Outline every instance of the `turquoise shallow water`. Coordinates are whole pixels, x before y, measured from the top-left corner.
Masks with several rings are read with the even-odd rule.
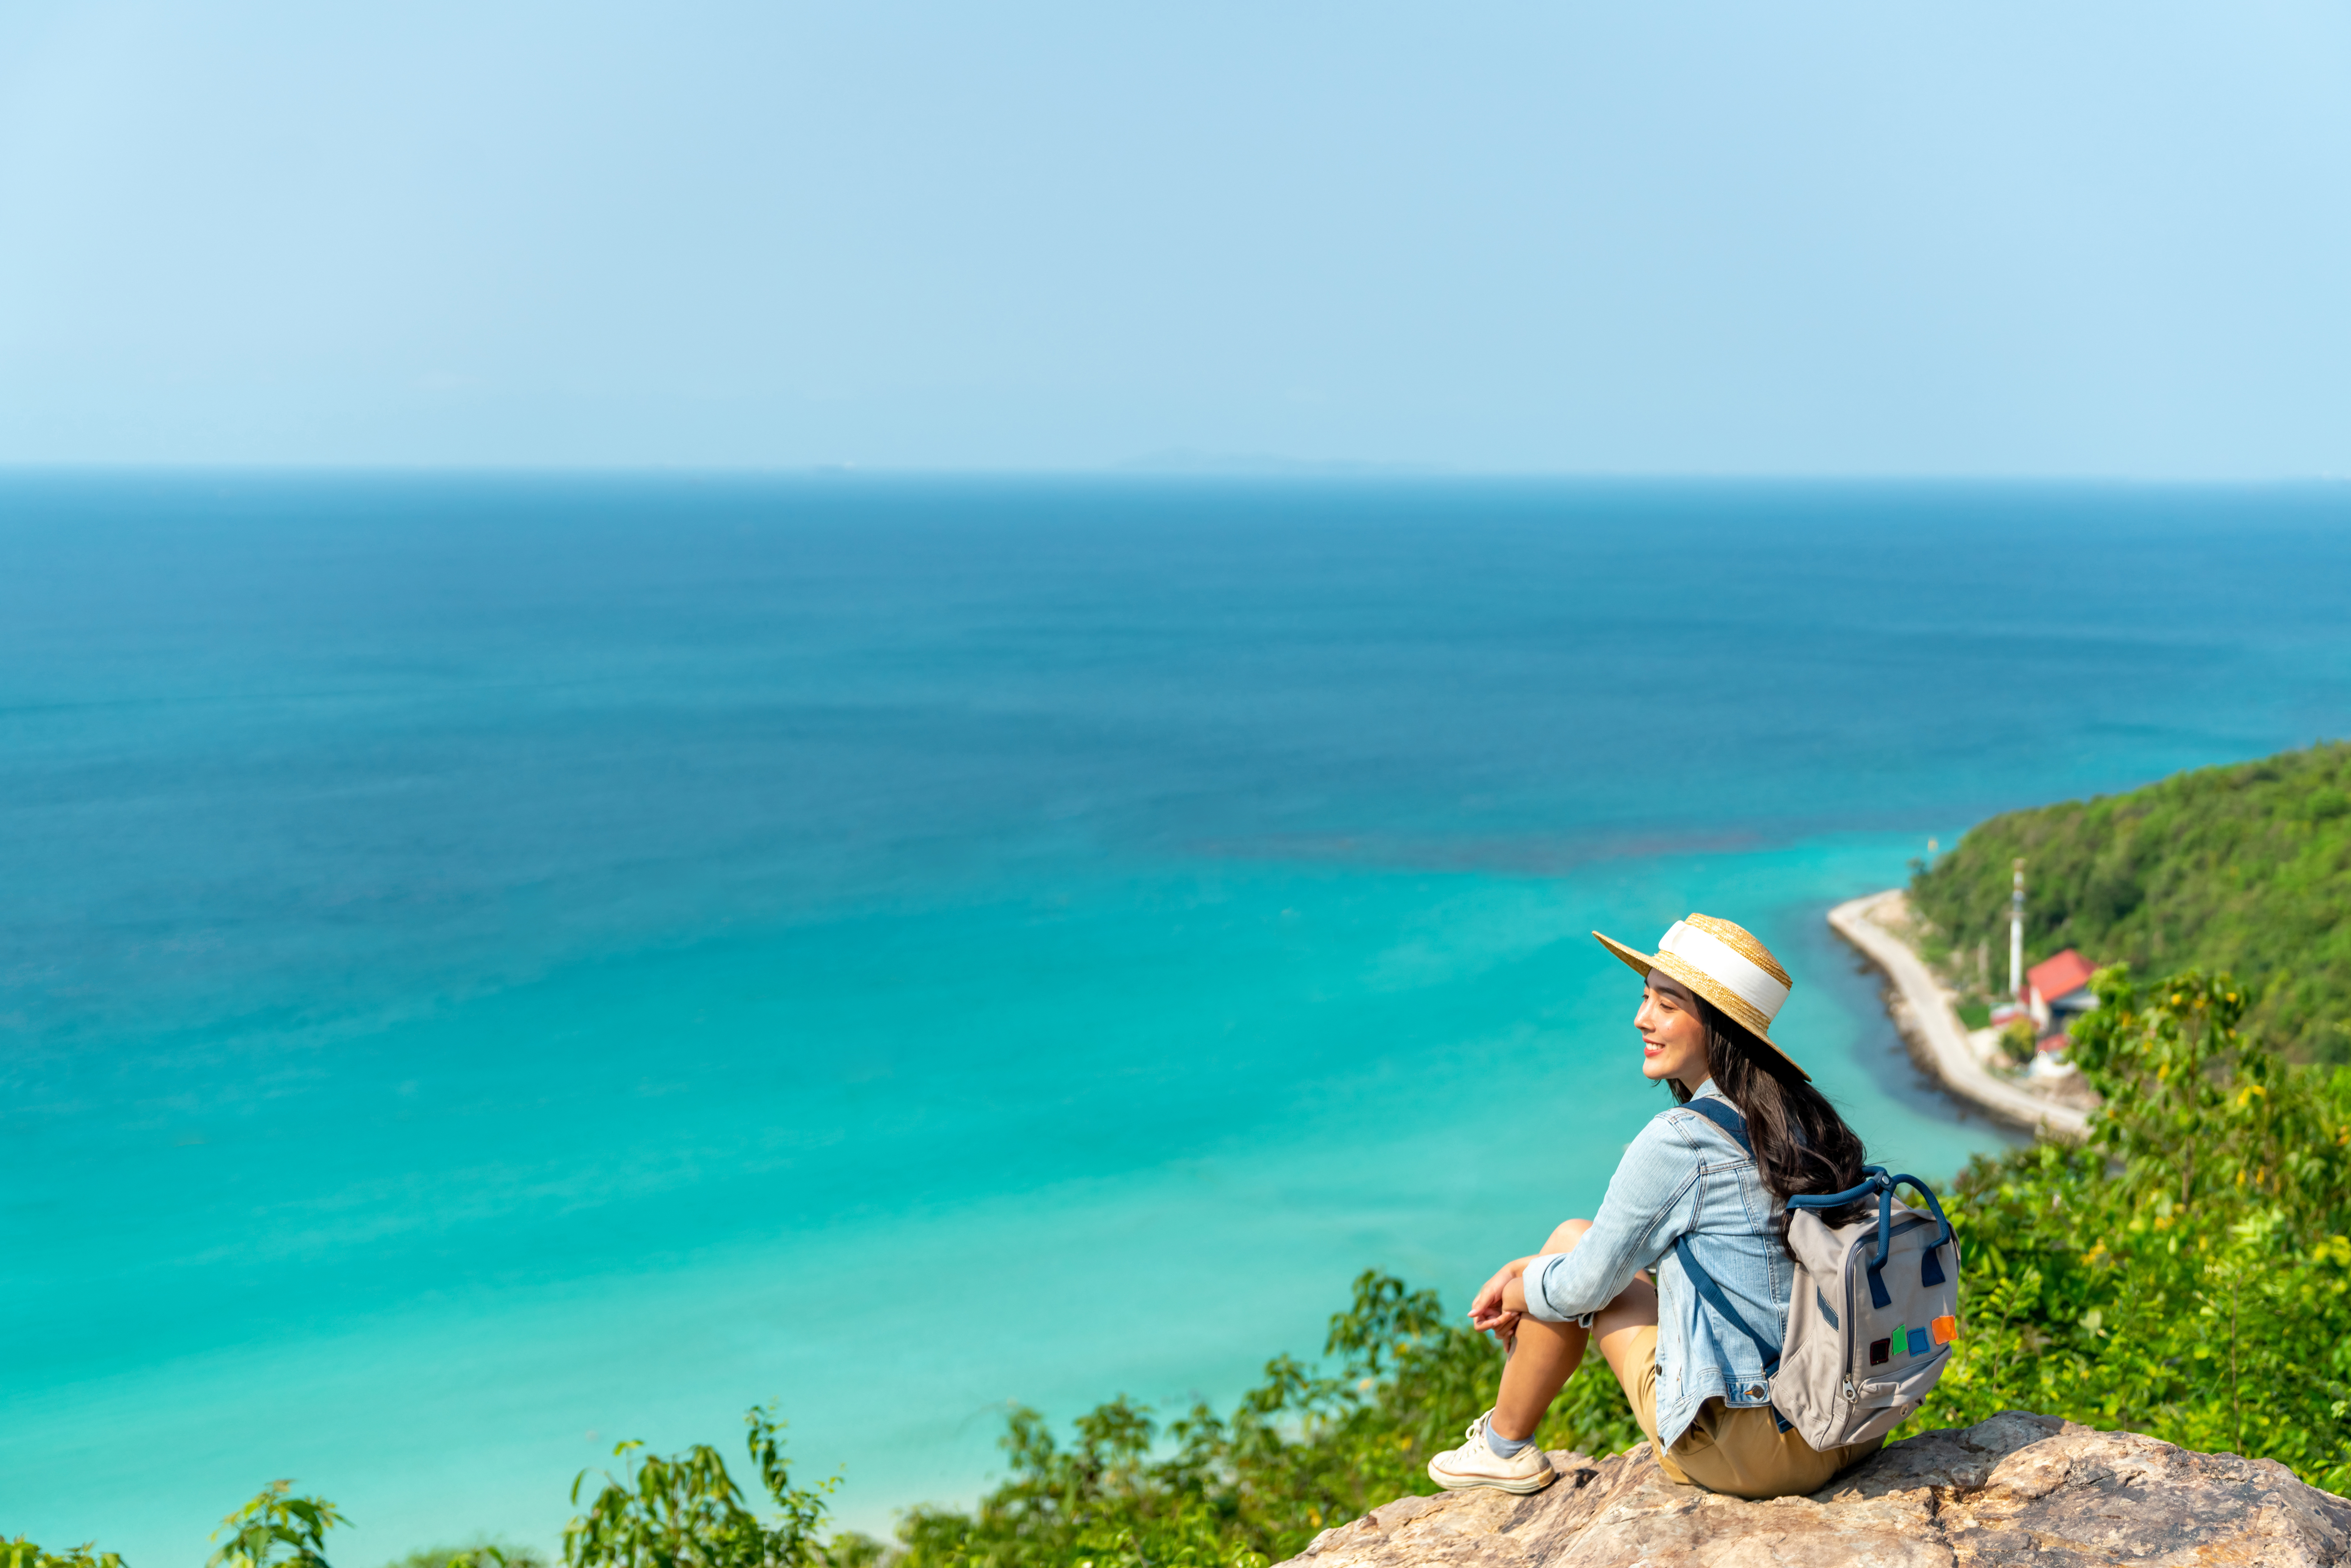
[[[971,1495],[1009,1400],[1065,1416],[1110,1395],[1228,1400],[1273,1353],[1311,1351],[1356,1270],[1385,1266],[1461,1299],[1491,1265],[1593,1203],[1621,1145],[1657,1101],[1632,1067],[1630,978],[1584,933],[1649,936],[1693,906],[1749,922],[1799,977],[1783,1030],[1877,1149],[1946,1173],[2000,1137],[1922,1087],[1821,914],[1988,811],[2341,733],[2351,702],[2350,511],[2336,492],[204,479],[10,479],[0,490],[0,1529],[193,1563],[218,1515],[277,1474],[338,1499],[360,1525],[336,1555],[362,1564],[482,1530],[551,1543],[570,1476],[621,1438],[729,1441],[747,1404],[780,1397],[805,1464],[844,1470],[843,1513],[873,1528],[907,1502]]]

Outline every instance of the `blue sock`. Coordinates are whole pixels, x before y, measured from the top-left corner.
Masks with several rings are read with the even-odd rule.
[[[1488,1446],[1498,1457],[1505,1458],[1511,1458],[1530,1445],[1532,1440],[1531,1437],[1525,1439],[1512,1439],[1505,1437],[1492,1428],[1489,1416],[1486,1430]]]

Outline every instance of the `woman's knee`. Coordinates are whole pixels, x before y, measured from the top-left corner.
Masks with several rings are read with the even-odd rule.
[[[1584,1233],[1591,1228],[1592,1221],[1581,1218],[1573,1218],[1563,1222],[1553,1230],[1542,1249],[1545,1254],[1562,1255],[1573,1250]]]
[[[1616,1297],[1593,1318],[1593,1332],[1603,1340],[1623,1329],[1655,1326],[1659,1321],[1657,1293],[1648,1279],[1637,1274]]]

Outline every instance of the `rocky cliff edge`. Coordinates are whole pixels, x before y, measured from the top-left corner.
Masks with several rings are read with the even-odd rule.
[[[1806,1568],[1968,1568],[2031,1563],[2039,1568],[2096,1564],[2185,1565],[2262,1564],[2286,1568],[2351,1563],[2351,1502],[2304,1484],[2275,1461],[2193,1452],[2137,1434],[2098,1431],[2036,1414],[2007,1413],[1966,1428],[1929,1432],[1890,1446],[1813,1496],[1747,1502],[1667,1481],[1646,1444],[1603,1461],[1558,1451],[1549,1456],[1561,1479],[1527,1498],[1486,1490],[1398,1500],[1321,1535],[1290,1563],[1297,1568],[1377,1568],[1457,1563],[1484,1568],[1667,1568],[1788,1564]]]

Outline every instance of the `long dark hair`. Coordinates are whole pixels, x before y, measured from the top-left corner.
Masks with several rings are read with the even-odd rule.
[[[1863,1181],[1864,1144],[1831,1103],[1782,1057],[1702,997],[1690,993],[1708,1031],[1708,1061],[1713,1082],[1744,1115],[1760,1176],[1775,1199],[1772,1229],[1783,1250],[1787,1248],[1787,1213],[1782,1206],[1789,1197],[1835,1193],[1854,1187]],[[1832,1227],[1858,1217],[1858,1203],[1821,1216]],[[1687,1103],[1692,1090],[1677,1080],[1670,1084],[1677,1103]]]

